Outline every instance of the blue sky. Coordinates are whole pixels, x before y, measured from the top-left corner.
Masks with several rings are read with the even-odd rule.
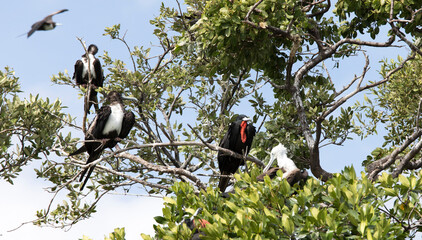
[[[113,59],[120,59],[129,64],[129,56],[125,46],[120,42],[103,35],[104,28],[120,23],[122,32],[127,31],[126,40],[130,46],[150,46],[158,43],[152,34],[153,28],[148,21],[158,15],[161,1],[132,0],[128,1],[103,0],[79,1],[49,0],[25,1],[4,1],[0,18],[2,25],[2,36],[0,40],[0,67],[2,71],[6,65],[12,67],[20,79],[24,97],[39,93],[41,97],[53,100],[59,98],[68,109],[64,110],[78,118],[76,122],[81,123],[83,100],[78,97],[77,90],[67,86],[52,85],[50,78],[55,73],[67,71],[72,76],[75,61],[83,54],[83,49],[76,37],[81,37],[88,44],[95,43],[99,48],[99,55],[106,49]],[[32,169],[37,166],[37,162],[26,168],[13,186],[3,182],[0,185],[3,195],[0,199],[0,210],[3,216],[0,220],[0,240],[7,239],[77,239],[84,234],[95,239],[101,239],[116,227],[126,227],[128,239],[141,239],[140,233],[152,233],[153,216],[161,214],[161,200],[153,198],[112,195],[107,196],[98,204],[98,211],[93,218],[79,223],[68,231],[60,229],[42,228],[26,225],[10,234],[6,231],[16,227],[21,223],[34,219],[36,211],[46,207],[51,196],[42,189],[49,184],[36,178]],[[326,147],[321,150],[322,167],[329,171],[338,172],[346,166],[353,164],[358,172],[363,170],[360,163],[375,147],[381,145],[381,137],[372,137],[362,142],[358,139],[349,143],[344,147]],[[352,79],[355,73],[360,75],[364,62],[364,57],[354,57],[341,64],[340,69],[333,69],[330,74],[337,86],[342,86]],[[406,55],[407,48],[380,49],[368,48],[372,66],[366,80],[378,80],[379,60],[386,58],[396,58],[398,54]],[[52,17],[55,21],[64,24],[51,31],[36,32],[29,38],[17,36],[28,31],[33,23],[40,20],[51,13],[66,8],[70,11]],[[166,4],[175,5],[175,1],[167,0]]]
[[[67,70],[69,75],[73,75],[74,63],[84,53],[81,44],[75,37],[81,37],[88,44],[95,43],[99,48],[99,55],[106,49],[112,58],[116,58],[128,62],[129,56],[125,46],[120,42],[103,35],[105,28],[120,23],[122,32],[127,31],[126,40],[130,46],[149,46],[157,41],[152,34],[153,28],[148,21],[159,14],[160,1],[117,1],[111,0],[73,1],[53,0],[17,1],[7,1],[2,4],[3,11],[0,17],[2,24],[2,36],[0,40],[0,67],[2,71],[6,65],[12,67],[18,77],[23,91],[20,97],[28,97],[29,93],[38,94],[43,98],[47,97],[53,100],[59,98],[64,105],[69,107],[65,111],[77,117],[77,122],[81,124],[83,100],[79,98],[77,89],[66,86],[53,85],[49,78],[54,74]],[[0,240],[7,239],[75,239],[82,238],[83,234],[96,239],[101,239],[116,227],[126,227],[127,233],[127,239],[141,239],[140,233],[152,233],[153,217],[161,214],[162,200],[156,198],[110,195],[105,198],[98,207],[98,213],[92,218],[78,224],[69,230],[46,228],[39,228],[28,224],[13,232],[6,231],[17,227],[21,223],[35,219],[36,211],[44,208],[48,205],[51,195],[44,191],[43,187],[49,186],[47,182],[37,179],[32,169],[37,166],[36,162],[26,167],[13,186],[0,180],[0,188],[4,194],[0,200],[0,210],[3,216],[0,220]],[[37,31],[28,40],[26,36],[16,37],[28,31],[32,24],[55,11],[66,8],[70,11],[54,16],[53,20],[62,24],[51,31]],[[173,0],[168,3],[174,5]]]

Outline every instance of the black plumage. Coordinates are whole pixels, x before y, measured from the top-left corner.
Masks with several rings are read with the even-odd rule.
[[[112,148],[120,141],[128,135],[135,122],[135,117],[133,113],[125,110],[120,93],[113,91],[108,94],[107,98],[109,105],[103,105],[94,119],[86,133],[85,138],[86,141],[83,146],[76,151],[70,154],[69,156],[75,155],[87,151],[89,155],[89,157],[86,163],[88,164],[99,158],[102,152],[106,148]],[[80,188],[82,191],[95,167],[94,165],[88,168],[85,168],[81,174],[79,181],[82,181],[86,173],[88,174]]]
[[[43,19],[35,23],[31,26],[31,30],[27,33],[27,38],[29,38],[35,31],[46,30],[51,30],[55,28],[58,24],[52,20],[52,18],[54,15],[62,13],[68,11],[68,9],[62,9],[47,16]]]
[[[102,68],[101,63],[99,59],[94,56],[98,51],[98,47],[92,43],[88,48],[87,53],[88,51],[88,57],[86,53],[82,55],[82,58],[76,61],[74,68],[75,68],[73,78],[78,86],[81,86],[88,89],[89,77],[89,71],[91,75],[91,86],[89,103],[87,111],[89,112],[90,107],[94,104],[95,110],[98,111],[98,104],[97,93],[96,89],[99,87],[103,87],[104,77]]]
[[[228,130],[226,134],[220,143],[220,147],[225,148],[240,154],[245,155],[249,153],[256,131],[253,125],[247,122],[251,120],[244,115],[239,115],[235,122],[231,123]],[[234,174],[240,166],[245,164],[243,159],[236,158],[229,155],[220,151],[218,153],[218,159],[219,167],[221,175],[227,175]],[[219,187],[221,192],[224,192],[229,182],[230,178],[226,177],[220,177]]]

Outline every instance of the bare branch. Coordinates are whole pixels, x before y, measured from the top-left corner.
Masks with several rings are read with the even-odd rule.
[[[245,20],[249,20],[249,18],[251,14],[257,7],[259,5],[264,1],[262,0],[260,0],[254,4],[250,9],[245,17]]]
[[[419,153],[422,148],[422,140],[420,141],[419,141],[413,149],[404,156],[396,168],[392,173],[392,177],[395,178],[405,169],[408,163],[412,159],[413,159],[416,154]]]
[[[393,164],[399,154],[405,150],[408,146],[421,136],[422,136],[422,130],[417,130],[419,131],[416,131],[404,141],[402,145],[398,147],[389,155],[373,162],[367,166],[368,178],[374,181],[377,177],[378,173],[387,168]]]
[[[418,106],[417,114],[415,118],[415,129],[418,130],[419,128],[420,113],[421,109],[422,102],[422,98],[420,98],[420,100]]]
[[[317,3],[312,3],[312,5],[314,5],[325,2],[326,1],[327,1],[327,5],[321,10],[317,12],[305,15],[310,18],[313,17],[321,15],[329,11],[329,10],[331,6],[331,1],[329,0],[321,0],[319,1],[315,2]]]
[[[394,11],[394,0],[391,0],[390,10],[389,23],[394,33],[411,48],[411,50],[416,52],[420,55],[422,56],[422,51],[410,41],[406,38],[405,34],[402,33],[397,27],[394,23],[393,19]],[[418,10],[418,11],[419,12],[421,9]],[[414,18],[414,16],[411,17]]]
[[[162,66],[161,64],[167,54],[170,53],[173,48],[172,46],[169,46],[162,55],[160,55],[156,65],[153,70],[148,73],[142,80],[141,82],[144,84],[148,82],[150,77],[154,74],[159,70],[163,68],[174,59],[174,55],[170,60],[166,61]]]
[[[84,101],[84,111],[82,127],[83,133],[86,134],[86,122],[87,114],[89,110],[89,106],[91,87],[92,82],[91,67],[89,67],[87,68],[88,74],[88,85],[85,96]],[[87,58],[87,65],[90,66],[90,58],[88,54],[88,51],[85,44],[82,40],[81,38],[77,37],[84,49],[86,58]]]
[[[193,182],[201,189],[205,189],[206,187],[199,179],[190,172],[184,169],[178,168],[173,168],[165,166],[161,166],[153,164],[145,160],[138,156],[136,156],[125,152],[117,155],[119,157],[121,157],[129,159],[143,165],[144,166],[149,169],[160,172],[165,173],[170,173],[184,176],[186,177]]]

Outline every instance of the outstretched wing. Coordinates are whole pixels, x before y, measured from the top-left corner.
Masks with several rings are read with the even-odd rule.
[[[68,11],[68,9],[64,9],[57,11],[51,14],[44,18],[45,21],[50,20],[52,20],[52,18],[54,15],[62,13]]]
[[[31,26],[31,30],[27,33],[27,38],[28,38],[36,31],[41,27],[44,22],[44,20],[40,20],[42,21],[39,21],[35,23]]]

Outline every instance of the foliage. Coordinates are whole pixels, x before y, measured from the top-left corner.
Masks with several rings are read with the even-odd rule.
[[[21,99],[18,95],[20,87],[18,82],[18,78],[10,68],[5,68],[5,71],[0,71],[0,137],[0,160],[0,175],[3,179],[13,184],[13,179],[22,171],[22,167],[26,165],[33,160],[48,156],[52,151],[57,139],[61,137],[60,131],[64,125],[62,121],[69,121],[72,119],[61,111],[64,109],[58,99],[51,103],[48,98],[44,100],[37,95],[35,96],[30,95],[28,99]],[[47,123],[49,127],[45,127]]]
[[[218,190],[210,187],[202,191],[197,195],[189,184],[183,183],[176,183],[172,188],[174,196],[165,199],[165,205],[162,216],[156,217],[155,236],[143,236],[144,239],[189,239],[192,233],[184,224],[180,224],[184,219],[189,218],[198,207],[203,208],[203,212],[198,217],[211,222],[205,228],[201,229],[206,235],[201,239],[356,239],[399,239],[412,238],[416,232],[422,229],[413,227],[422,217],[419,196],[422,190],[422,171],[416,172],[410,176],[401,175],[397,180],[384,172],[377,182],[373,183],[362,173],[361,178],[357,177],[353,168],[346,168],[341,174],[337,174],[324,184],[313,178],[309,178],[303,186],[295,185],[291,187],[285,179],[277,178],[270,180],[267,175],[264,182],[258,182],[254,180],[259,171],[252,171],[251,175],[244,173],[235,176],[238,181],[235,186],[235,192],[227,199],[221,197]],[[282,177],[281,170],[277,176]]]
[[[422,96],[421,88],[422,84],[420,77],[422,69],[421,62],[421,57],[418,55],[415,60],[408,64],[399,72],[391,77],[389,84],[381,85],[370,92],[374,96],[373,100],[367,98],[363,104],[357,103],[355,107],[360,112],[359,119],[365,128],[361,135],[371,135],[376,130],[376,126],[382,124],[387,132],[384,137],[385,141],[379,148],[375,149],[363,164],[367,165],[375,160],[379,159],[388,155],[394,150],[396,146],[400,145],[414,132],[416,128],[420,128],[419,116],[421,111],[420,107]],[[383,76],[403,62],[403,57],[398,57],[397,61],[391,60],[390,61],[384,60],[380,73]],[[401,153],[401,157],[408,153],[411,149],[407,149]],[[420,154],[417,154],[416,159],[420,158]],[[366,119],[365,123],[362,119]]]

